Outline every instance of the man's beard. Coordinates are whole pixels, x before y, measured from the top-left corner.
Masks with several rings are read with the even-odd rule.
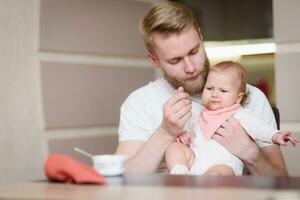
[[[204,67],[197,75],[199,75],[198,79],[189,83],[186,82],[181,80],[178,80],[169,76],[164,70],[163,72],[164,78],[175,88],[173,89],[178,89],[180,86],[184,88],[184,91],[188,93],[192,96],[193,95],[200,94],[202,91],[206,80],[210,65],[208,60],[207,56],[205,56],[205,60]]]

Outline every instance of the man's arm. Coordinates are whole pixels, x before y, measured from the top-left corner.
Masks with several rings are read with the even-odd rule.
[[[149,173],[154,172],[157,170],[166,150],[171,143],[175,141],[175,139],[182,131],[185,124],[192,114],[191,109],[192,109],[191,102],[189,95],[182,90],[184,89],[180,87],[172,97],[164,104],[162,112],[163,112],[163,119],[161,124],[155,131],[147,141],[130,140],[122,141],[120,142],[116,152],[116,154],[121,154],[126,155],[128,159],[125,165],[125,172],[132,172]]]
[[[251,158],[246,161],[245,162],[250,173],[254,175],[259,175],[280,176],[288,176],[288,172],[281,152],[279,146],[275,145],[271,145],[260,149],[257,146],[257,152],[254,153],[252,158]]]
[[[247,134],[236,119],[230,117],[217,131],[213,138],[222,145],[228,150],[235,155],[245,162],[246,166],[248,167],[251,174],[256,175],[288,176],[288,175],[284,161],[279,147],[274,145],[260,149],[256,144]]]
[[[148,141],[144,142],[145,141],[132,141],[134,140],[128,141],[120,142],[117,149],[116,154],[120,154],[127,155],[128,159],[125,166],[125,171],[128,173],[132,172],[137,173],[150,173],[155,172],[158,168],[166,150],[171,143],[175,140],[174,137],[167,133],[163,130],[159,128],[153,134]]]

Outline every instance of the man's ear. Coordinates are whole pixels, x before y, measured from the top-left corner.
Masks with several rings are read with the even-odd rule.
[[[242,92],[240,93],[239,94],[237,98],[236,103],[241,103],[243,98],[245,94]]]
[[[152,54],[154,53],[148,52],[148,57],[151,61],[151,62],[156,68],[160,68],[158,60],[159,59],[155,56],[157,55]]]

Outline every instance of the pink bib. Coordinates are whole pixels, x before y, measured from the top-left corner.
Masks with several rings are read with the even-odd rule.
[[[241,107],[241,105],[239,104],[235,104],[233,105],[228,107],[213,111],[209,110],[205,108],[203,110],[200,114],[199,120],[200,126],[200,130],[202,131],[203,135],[206,140],[210,139],[219,127],[230,117],[237,112]]]

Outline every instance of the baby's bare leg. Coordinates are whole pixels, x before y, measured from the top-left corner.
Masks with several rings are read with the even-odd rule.
[[[169,170],[174,172],[173,174],[187,174],[189,169],[192,165],[194,160],[194,154],[192,150],[188,147],[180,143],[176,142],[175,142],[171,144],[166,151],[165,156],[166,163]]]
[[[208,169],[207,170],[204,174],[205,175],[211,175],[228,176],[235,176],[235,174],[232,168],[227,165],[221,164],[220,165],[216,165],[211,167]]]

